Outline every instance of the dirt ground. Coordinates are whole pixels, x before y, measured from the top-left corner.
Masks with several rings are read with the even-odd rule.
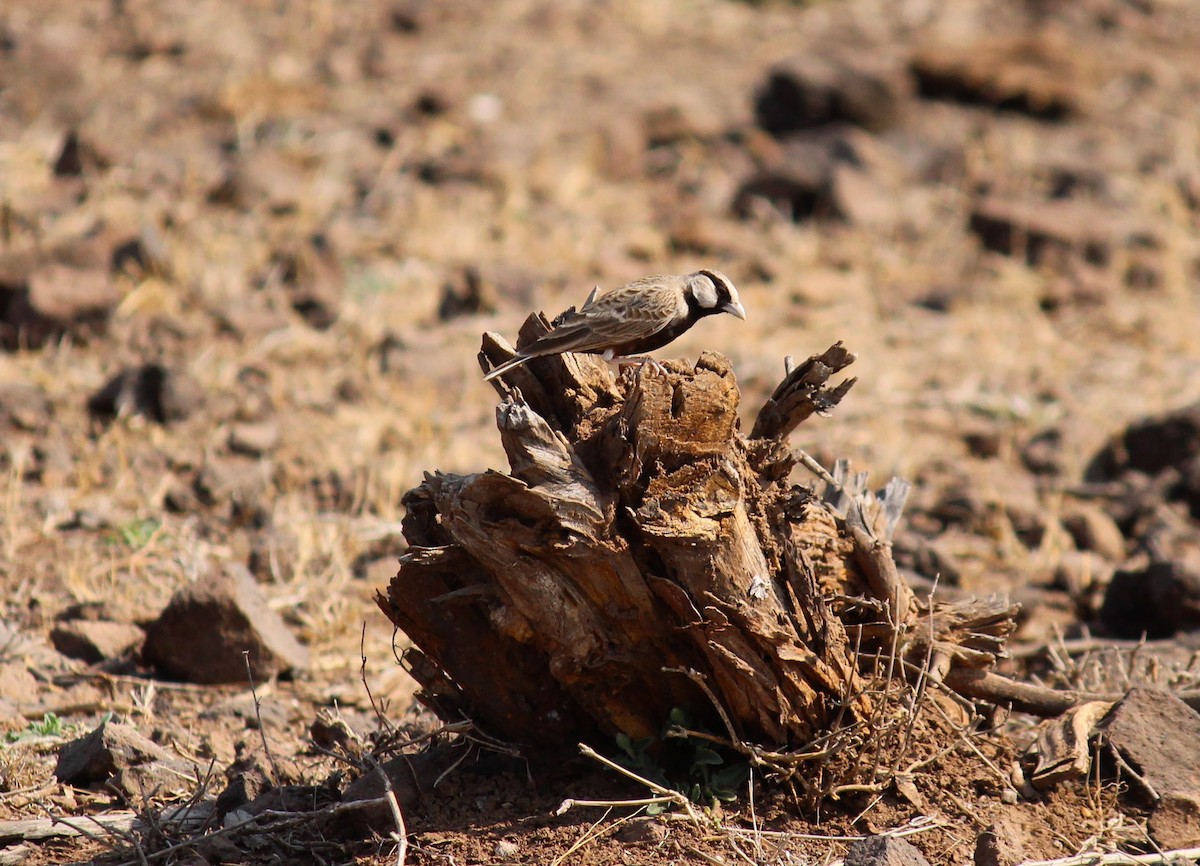
[[[916,485],[905,520],[907,568],[973,593],[1009,592],[1025,605],[1018,647],[1099,631],[1104,579],[1134,547],[1087,547],[1066,529],[1087,500],[1075,494],[1095,453],[1132,420],[1200,402],[1200,7],[1178,0],[733,2],[729,0],[497,0],[493,2],[193,0],[7,0],[0,8],[0,730],[0,820],[96,815],[217,795],[234,760],[267,745],[293,783],[345,785],[345,770],[309,744],[318,711],[337,713],[364,738],[385,720],[410,735],[433,728],[393,652],[404,644],[371,600],[397,571],[403,493],[434,468],[462,473],[506,466],[494,425],[495,399],[475,360],[483,330],[514,334],[531,309],[550,314],[642,274],[718,267],[736,282],[749,317],[709,319],[663,352],[675,358],[718,349],[732,360],[749,414],[778,382],[786,354],[804,358],[840,339],[857,354],[857,385],[831,418],[813,418],[793,438],[825,465],[844,457],[880,485],[895,474]],[[850,837],[904,827],[934,865],[970,862],[978,833],[990,825],[1019,853],[1005,863],[1147,844],[1144,811],[1100,777],[1008,803],[1006,779],[1033,722],[1017,717],[953,747],[914,776],[917,797],[853,795],[801,816],[785,791],[763,788],[705,819],[626,820],[633,808],[553,810],[565,799],[630,799],[646,791],[584,760],[543,768],[478,749],[406,813],[410,864],[830,863],[844,856]],[[245,565],[312,659],[296,676],[257,684],[258,712],[247,684],[205,687],[159,677],[133,653],[91,662],[59,654],[50,636],[68,618],[145,626],[196,576],[232,564]],[[131,798],[62,785],[53,778],[57,749],[111,714],[213,776]],[[256,847],[171,849],[154,863],[392,863],[397,849],[387,835],[259,838]],[[24,863],[131,862],[166,846],[99,834],[32,846]],[[777,128],[768,111],[772,69],[786,61],[793,80],[824,81],[800,129]],[[114,375],[147,364],[166,385],[146,398],[99,395]],[[1032,672],[1018,659],[1007,670],[1067,685],[1097,668]]]

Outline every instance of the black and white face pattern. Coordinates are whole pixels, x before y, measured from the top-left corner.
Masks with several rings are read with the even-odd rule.
[[[745,314],[736,289],[728,278],[719,272],[710,270],[701,270],[686,277],[685,293],[688,297],[688,305],[692,316],[696,318],[724,312],[744,320]]]

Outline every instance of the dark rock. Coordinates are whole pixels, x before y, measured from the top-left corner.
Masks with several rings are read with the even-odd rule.
[[[969,217],[969,230],[980,239],[986,249],[1006,255],[1020,257],[1031,267],[1053,265],[1064,268],[1080,260],[1092,265],[1104,267],[1113,262],[1119,249],[1142,245],[1158,246],[1159,242],[1153,229],[1130,219],[1125,213],[1102,208],[1093,203],[1066,199],[1045,201],[1012,201],[997,197],[983,199],[974,206]]]
[[[1170,637],[1180,632],[1200,629],[1200,533],[1196,533],[1196,548],[1173,559],[1154,561],[1143,568],[1116,571],[1109,585],[1100,612],[1100,618],[1109,631],[1117,637],[1135,639],[1143,635],[1151,639]]]
[[[851,223],[878,226],[894,226],[910,216],[902,204],[901,194],[908,172],[897,156],[885,145],[867,133],[843,125],[796,135],[765,161],[765,165],[742,184],[735,195],[732,205],[733,212],[740,217],[754,216],[758,202],[765,202],[798,223],[811,218],[829,218]]]
[[[92,664],[111,659],[116,659],[139,652],[145,638],[144,632],[136,625],[125,623],[74,619],[60,622],[50,631],[50,639],[55,648],[64,655]]]
[[[37,347],[68,332],[82,339],[104,331],[112,311],[120,300],[119,290],[111,279],[106,267],[80,266],[53,261],[34,266],[22,277],[16,272],[0,275],[0,340],[6,348]]]
[[[240,809],[252,816],[267,811],[284,811],[291,812],[316,811],[331,805],[340,799],[338,791],[324,786],[302,785],[279,785],[265,791]]]
[[[409,35],[420,33],[427,25],[427,4],[419,0],[399,0],[391,5],[388,18],[391,29],[398,33]]]
[[[441,297],[438,308],[438,315],[442,322],[465,316],[496,312],[496,300],[491,286],[485,283],[479,268],[469,264],[457,272],[443,284]]]
[[[1130,783],[1149,787],[1144,792],[1158,798],[1157,808],[1151,818],[1151,828],[1156,842],[1163,848],[1181,848],[1200,844],[1200,765],[1200,715],[1172,693],[1163,690],[1139,688],[1130,691],[1114,708],[1102,724],[1106,744],[1121,754],[1140,777]]]
[[[992,459],[998,457],[1002,450],[1005,440],[1000,430],[993,427],[983,427],[963,433],[963,441],[971,456],[980,459]]]
[[[1029,471],[1037,475],[1060,475],[1064,472],[1063,434],[1060,429],[1052,428],[1038,432],[1021,448],[1021,461]]]
[[[401,810],[412,807],[419,802],[424,791],[430,791],[438,777],[462,758],[455,748],[439,747],[413,755],[401,756],[381,764],[379,770],[366,772],[348,785],[342,795],[342,801],[348,803],[378,799],[384,796],[385,790],[383,774],[394,793]],[[381,804],[348,812],[334,819],[338,831],[353,835],[360,834],[368,829],[383,830],[394,827],[394,820],[387,804]]]
[[[1050,32],[1040,32],[1035,36],[1024,38],[987,38],[972,44],[930,45],[918,52],[910,65],[921,97],[933,99],[944,99],[1022,113],[1046,120],[1061,120],[1083,113],[1088,95],[1096,90],[1095,64],[1081,53],[1075,41],[1059,37]]]
[[[755,98],[755,118],[761,128],[777,136],[832,123],[844,122],[878,131],[896,122],[902,104],[912,93],[912,81],[901,64],[881,57],[878,53],[846,52],[838,56],[826,53],[808,53],[796,56],[773,66]]]
[[[298,642],[278,615],[270,609],[261,590],[244,568],[230,565],[223,570],[214,570],[177,592],[161,615],[148,626],[144,659],[164,674],[189,682],[210,684],[247,682],[247,666],[256,681],[306,668],[309,661],[307,649]]]
[[[192,414],[203,400],[203,388],[187,374],[170,370],[158,364],[150,364],[126,368],[114,376],[98,391],[89,398],[87,408],[92,416],[102,419],[140,415],[160,424],[181,420]]]
[[[96,148],[89,143],[83,141],[76,130],[71,130],[64,137],[63,143],[53,166],[53,172],[56,177],[76,177],[105,170],[109,167],[110,161],[98,152]]]
[[[160,746],[140,734],[131,726],[107,721],[85,736],[62,745],[54,773],[59,781],[79,787],[108,783],[124,772],[157,765],[161,768],[175,768],[190,773],[192,768]]]
[[[231,774],[227,785],[216,798],[215,809],[219,820],[231,811],[244,808],[268,790],[271,784],[263,768],[256,765],[234,770]]]
[[[855,842],[849,847],[845,859],[845,866],[929,866],[928,861],[918,849],[906,840],[890,836],[869,836]]]
[[[1200,403],[1160,415],[1144,418],[1131,424],[1092,459],[1084,476],[1091,481],[1112,480],[1130,469],[1153,476],[1171,467],[1183,467],[1200,453]]]

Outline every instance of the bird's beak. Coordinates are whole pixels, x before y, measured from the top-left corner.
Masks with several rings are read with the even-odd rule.
[[[722,307],[721,308],[722,311],[730,314],[742,320],[746,320],[746,314],[744,308],[740,302],[733,302]]]

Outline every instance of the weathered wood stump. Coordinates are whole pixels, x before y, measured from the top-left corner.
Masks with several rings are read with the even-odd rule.
[[[855,358],[839,344],[791,368],[745,437],[739,430],[739,391],[727,358],[707,351],[696,364],[668,361],[665,373],[626,370],[619,376],[592,356],[566,355],[535,360],[498,380],[497,422],[511,473],[431,474],[405,496],[404,534],[411,546],[379,606],[415,645],[404,654],[425,701],[446,719],[464,717],[516,742],[555,745],[621,732],[635,738],[657,734],[674,707],[691,707],[720,719],[732,742],[793,750],[873,712],[866,654],[889,653],[918,667],[938,653],[952,662],[986,667],[1012,623],[1007,605],[992,605],[967,617],[970,623],[993,622],[983,635],[944,615],[936,634],[922,609],[892,564],[888,540],[907,488],[894,484],[882,499],[853,483],[831,484],[832,501],[788,480],[799,458],[784,440],[800,422],[835,407],[855,381],[829,382]],[[514,352],[496,335],[486,335],[480,358],[486,369]],[[520,336],[526,342],[547,328],[545,318],[531,317]]]

